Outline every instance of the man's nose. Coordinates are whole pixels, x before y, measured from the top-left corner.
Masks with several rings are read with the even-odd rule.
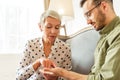
[[[88,19],[87,20],[87,24],[92,24],[92,20]]]

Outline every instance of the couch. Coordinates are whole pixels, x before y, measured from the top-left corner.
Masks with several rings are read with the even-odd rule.
[[[97,43],[99,39],[99,33],[94,29],[92,28],[94,27],[89,26],[91,27],[87,27],[83,29],[82,29],[75,33],[71,35],[67,36],[59,36],[59,38],[69,44],[71,48],[72,56],[71,54],[72,58],[72,66],[73,66],[72,70],[78,73],[87,74],[89,73],[91,68],[94,63],[94,51]]]

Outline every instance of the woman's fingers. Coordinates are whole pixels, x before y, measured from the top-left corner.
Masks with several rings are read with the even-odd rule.
[[[56,67],[56,66],[52,60],[44,58],[41,58],[40,61],[41,65],[46,68],[52,68]]]

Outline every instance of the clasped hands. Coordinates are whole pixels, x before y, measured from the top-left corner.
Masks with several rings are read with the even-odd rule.
[[[46,80],[57,80],[57,75],[52,72],[49,72],[46,70],[51,69],[56,67],[55,63],[51,60],[47,58],[42,58],[44,57],[41,58],[37,60],[33,63],[33,67],[36,71],[38,68],[38,67],[42,66],[44,68],[42,69],[38,70],[42,73]]]

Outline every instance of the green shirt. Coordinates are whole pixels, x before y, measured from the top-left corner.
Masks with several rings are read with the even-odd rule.
[[[120,80],[120,18],[117,16],[114,20],[110,21],[112,22],[106,26],[99,32],[101,37],[100,36],[100,40],[98,42],[95,52],[95,64],[94,64],[88,77],[88,80]]]

